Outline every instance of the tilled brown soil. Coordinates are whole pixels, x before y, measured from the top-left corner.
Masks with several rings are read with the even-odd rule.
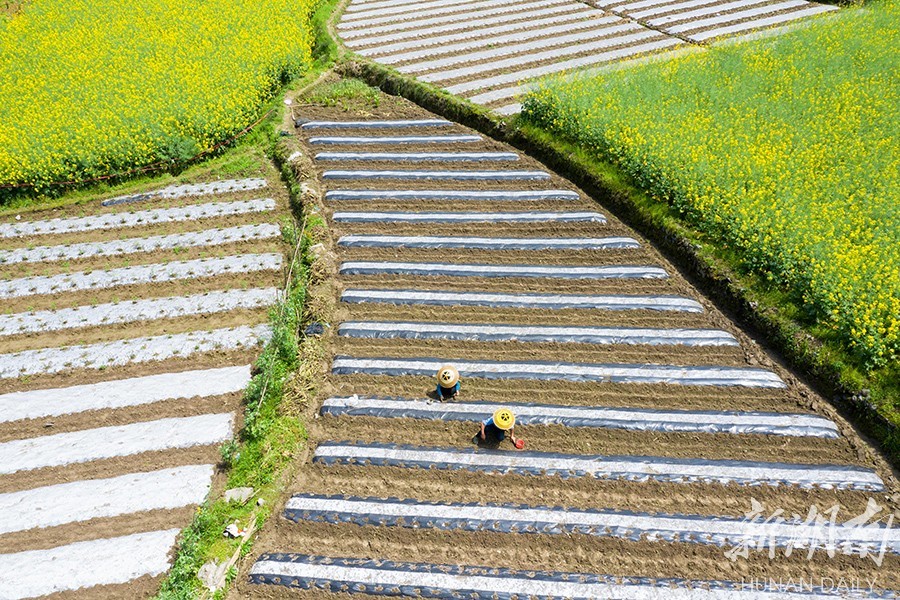
[[[651,254],[640,249],[558,250],[475,250],[453,249],[379,248],[350,248],[341,248],[339,255],[343,261],[372,261],[444,263],[482,265],[548,265],[571,266],[656,266]],[[478,274],[478,267],[474,266],[471,271]],[[397,231],[396,235],[407,235]],[[490,235],[479,234],[479,236],[490,237]]]
[[[105,270],[142,265],[207,258],[217,258],[241,254],[252,254],[278,252],[282,249],[278,238],[265,240],[248,240],[234,243],[203,247],[187,247],[143,253],[124,254],[119,256],[99,257],[50,262],[20,263],[3,266],[0,270],[0,280],[39,276],[47,276],[84,271]]]
[[[335,352],[356,357],[392,358],[446,357],[459,360],[534,361],[546,361],[564,363],[602,363],[668,364],[706,366],[712,365],[744,367],[748,366],[740,349],[733,347],[702,347],[698,348],[682,346],[616,345],[514,342],[482,342],[458,340],[412,339],[382,339],[341,337],[335,345]]]
[[[845,440],[807,437],[626,431],[618,429],[574,428],[555,425],[516,426],[516,435],[526,440],[529,450],[540,452],[558,452],[566,454],[609,455],[639,455],[685,458],[805,463],[810,464],[855,464],[858,459]],[[314,431],[320,439],[440,446],[465,449],[474,447],[470,440],[479,429],[478,424],[410,419],[339,417],[330,416],[316,421]],[[509,444],[501,444],[501,448],[511,449]]]
[[[627,233],[624,227],[612,228],[601,223],[585,222],[519,223],[462,223],[458,224],[432,223],[404,223],[400,222],[364,223],[336,222],[335,235],[355,234],[372,235],[473,237],[518,238],[594,238],[619,237]],[[653,255],[652,249],[646,248],[608,249],[590,251],[595,259],[600,255],[622,253],[621,259],[627,259],[634,255]],[[448,250],[452,252],[488,257],[504,251],[498,250]],[[539,255],[549,251],[521,250],[516,253]],[[404,250],[419,252],[426,256],[430,253],[426,249],[397,249],[401,254]],[[436,210],[416,206],[417,210],[432,212],[443,212],[443,209]],[[523,212],[506,210],[497,212]],[[567,251],[576,254],[580,251]],[[399,212],[417,212],[404,210]]]
[[[143,576],[124,584],[95,586],[78,590],[54,593],[43,597],[49,600],[95,600],[99,599],[110,600],[132,600],[136,598],[149,598],[157,593],[160,585],[166,575],[152,576]]]
[[[529,380],[492,380],[467,378],[463,381],[460,400],[520,401],[524,398],[533,398],[542,403],[584,406],[629,406],[647,408],[666,408],[690,410],[766,410],[778,412],[807,412],[810,403],[801,397],[782,390],[757,390],[746,388],[727,388],[676,386],[657,384],[628,384],[557,381],[548,386]],[[343,375],[331,378],[323,388],[323,393],[331,395],[373,395],[421,398],[435,390],[434,378],[428,377],[398,377],[363,375]]]
[[[100,427],[119,426],[135,422],[150,421],[158,419],[182,417],[204,414],[231,412],[240,404],[241,393],[219,396],[171,400],[123,408],[89,411],[65,415],[52,416],[0,424],[0,443],[15,439],[24,439]]]
[[[499,162],[493,161],[416,161],[401,163],[396,161],[378,160],[320,159],[316,158],[319,153],[330,152],[348,153],[353,152],[373,153],[385,152],[396,153],[449,152],[511,152],[507,145],[483,136],[481,141],[465,142],[441,142],[390,144],[311,144],[309,155],[320,170],[341,169],[376,169],[399,170],[421,170],[421,166],[428,164],[435,166],[440,170],[495,170],[499,169],[532,170],[543,170],[543,166],[520,154],[517,160]],[[381,132],[385,136],[428,136],[473,135],[471,132],[460,126],[416,128],[407,134],[399,132]],[[311,137],[325,136],[332,137],[368,137],[374,135],[371,129],[348,128],[339,130],[312,130],[304,133]],[[494,168],[490,165],[502,165]]]
[[[828,577],[861,578],[871,574],[875,565],[871,558],[849,557],[838,554],[832,559],[820,550],[817,560],[808,561],[805,552],[796,552],[789,558],[779,549],[775,559],[769,559],[766,551],[751,553],[752,558],[731,561],[723,555],[730,547],[723,548],[696,544],[622,540],[574,534],[553,536],[407,529],[396,527],[362,527],[350,524],[291,523],[280,520],[277,526],[281,545],[270,550],[356,557],[369,556],[398,561],[470,565],[483,565],[530,570],[552,570],[597,573],[633,577],[635,572],[642,572],[644,577],[739,580],[743,577]],[[900,558],[892,556],[878,570],[879,585],[896,587],[900,581],[896,568],[900,565]]]
[[[190,522],[196,509],[188,507],[177,509],[155,510],[109,518],[98,518],[59,526],[13,533],[0,536],[0,547],[15,552],[53,548],[71,543],[122,536],[148,531],[163,530],[182,527],[184,523]]]
[[[721,328],[721,324],[715,321],[709,313],[695,313],[647,310],[603,310],[581,309],[539,310],[524,308],[494,308],[488,311],[481,307],[451,306],[403,305],[362,303],[358,304],[342,304],[336,314],[337,321],[398,321],[409,322],[424,321],[448,323],[457,322],[560,326],[574,325],[608,327],[691,328]]]
[[[42,310],[57,310],[62,308],[155,298],[192,295],[209,291],[222,291],[232,289],[244,289],[280,286],[283,278],[279,271],[262,271],[264,272],[231,273],[210,277],[181,279],[177,280],[115,287],[111,288],[26,296],[4,299],[0,313],[9,314]]]
[[[31,210],[21,211],[7,209],[0,211],[0,223],[18,223],[62,218],[81,217],[106,214],[131,213],[148,210],[179,207],[216,202],[243,201],[260,198],[275,198],[279,203],[286,202],[287,193],[270,180],[269,186],[262,189],[196,196],[185,196],[177,198],[154,198],[133,203],[107,206],[100,204],[104,198],[89,197],[78,201],[45,208],[37,207]],[[153,187],[150,191],[164,188],[175,184],[174,182]],[[110,199],[120,194],[107,194]],[[266,177],[266,174],[260,174],[259,177]],[[15,220],[18,215],[21,219]]]
[[[608,220],[605,225],[599,225],[604,235],[611,231],[620,231],[621,225],[602,210],[598,211],[596,205],[582,201],[546,200],[501,200],[493,201],[471,200],[450,200],[428,199],[419,200],[397,199],[380,199],[368,201],[335,199],[326,201],[326,210],[329,215],[334,211],[361,212],[408,212],[413,204],[420,210],[428,210],[434,212],[553,212],[596,211],[604,215]],[[336,222],[335,226],[342,225]],[[452,230],[447,234],[453,234]]]
[[[4,475],[0,480],[0,493],[9,492],[88,479],[109,478],[136,472],[164,469],[183,465],[216,464],[221,458],[218,445],[207,445],[181,449],[173,449],[99,460],[18,472]]]
[[[221,366],[252,364],[258,354],[258,350],[249,349],[221,351],[192,355],[189,359],[178,358],[119,366],[114,368],[78,369],[47,375],[35,375],[25,376],[14,379],[0,379],[0,393],[5,393],[33,389],[48,389],[137,377],[154,374],[216,368]]]
[[[23,247],[36,246],[52,246],[91,242],[105,242],[126,239],[199,232],[245,225],[250,220],[264,220],[275,212],[270,211],[199,219],[188,221],[179,221],[168,223],[147,223],[142,226],[113,229],[102,229],[64,234],[32,236],[0,239],[0,250],[8,250]]]
[[[417,68],[414,75],[419,76],[425,73],[440,72],[448,68],[453,69],[484,62],[484,58],[477,57],[484,50],[480,48],[467,48],[450,52],[441,52],[439,56],[433,56],[410,59],[392,63],[392,66],[398,67],[402,65],[416,65],[438,59],[443,59],[453,57],[459,57],[459,61],[447,67],[432,67],[425,69]],[[600,12],[592,14],[591,18],[584,18],[571,22],[570,33],[592,33],[590,39],[599,39],[610,36],[623,35],[620,31],[610,33],[607,28],[621,26],[625,20],[609,23],[598,22],[597,17],[605,16]],[[511,54],[507,51],[503,52],[502,58],[526,55],[533,53],[551,51],[555,49],[565,49],[569,44],[565,41],[559,42],[559,34],[545,34],[537,36],[529,36],[527,42],[534,42],[541,41],[545,43],[550,42],[544,47],[521,51],[517,53]],[[575,23],[582,24],[591,24],[587,27],[576,27]],[[490,44],[490,39],[484,41],[485,45]],[[584,43],[584,39],[574,43]],[[475,60],[470,56],[476,54]]]
[[[415,498],[425,501],[516,503],[539,506],[567,506],[585,509],[608,509],[655,513],[719,515],[741,518],[750,511],[751,499],[755,499],[771,511],[781,507],[786,515],[799,513],[805,516],[812,504],[822,509],[838,505],[844,518],[862,513],[870,497],[880,503],[885,501],[884,495],[855,491],[763,486],[753,487],[729,484],[610,481],[587,477],[525,476],[513,474],[486,476],[480,473],[431,469],[408,469],[372,466],[325,466],[314,464],[299,475],[294,492],[384,497]]]
[[[571,189],[571,185],[563,187],[563,181],[553,175],[550,179],[532,180],[494,181],[487,182],[481,181],[428,180],[424,179],[414,180],[398,180],[376,179],[362,181],[358,180],[328,180],[324,182],[329,190],[355,189],[382,190],[526,190]],[[460,143],[455,145],[454,152],[475,151],[470,146],[477,146],[477,143]],[[401,144],[390,148],[403,148]],[[469,170],[457,167],[452,167],[457,170]],[[444,170],[451,168],[444,164]],[[519,171],[522,165],[517,165]]]
[[[633,294],[690,296],[694,293],[689,285],[674,278],[658,279],[621,279],[615,278],[591,280],[583,279],[551,279],[504,277],[480,277],[474,272],[471,276],[464,277],[399,275],[391,274],[367,275],[348,275],[342,277],[342,286],[347,287],[359,287],[395,289],[433,289],[459,291],[497,291],[519,293],[596,294]]]
[[[578,202],[441,202],[427,201],[329,202],[326,217],[337,211],[598,211],[609,217],[609,224],[477,225],[331,223],[332,245],[342,234],[439,235],[499,237],[630,236],[641,242],[641,250],[549,252],[326,248],[336,297],[343,288],[579,294],[665,294],[698,299],[706,310],[701,314],[643,311],[562,310],[338,304],[326,340],[333,354],[361,357],[427,357],[482,360],[540,360],[566,362],[737,366],[772,369],[789,385],[787,389],[513,380],[463,379],[460,401],[481,400],[655,409],[813,413],[835,420],[843,436],[837,439],[750,435],[667,433],[552,426],[521,426],[515,433],[527,440],[529,450],[584,455],[623,455],[849,465],[874,468],[889,487],[880,493],[784,486],[655,482],[602,481],[588,477],[529,476],[371,466],[325,466],[310,463],[310,456],[319,442],[341,440],[468,448],[478,423],[358,417],[317,417],[308,424],[310,451],[289,491],[451,502],[513,502],[522,504],[743,517],[755,499],[768,510],[806,516],[813,504],[822,510],[837,505],[844,521],[863,512],[870,498],[894,512],[900,507],[900,496],[892,473],[885,463],[824,400],[811,392],[707,300],[645,240],[583,194]],[[292,552],[405,561],[588,572],[636,577],[740,580],[747,577],[876,578],[880,587],[900,587],[900,558],[891,556],[879,570],[869,558],[818,555],[808,561],[804,552],[770,559],[764,551],[733,562],[724,556],[725,548],[687,543],[636,541],[578,535],[497,534],[291,522],[277,517],[262,532],[230,598],[338,598],[347,596],[247,584],[246,571],[261,552]],[[741,347],[649,346],[342,338],[336,335],[337,325],[347,320],[703,328],[719,328],[736,335]],[[582,280],[388,275],[343,277],[335,272],[341,260],[463,263],[593,265],[645,264],[665,268],[671,278],[639,280]],[[422,398],[434,390],[434,378],[328,374],[318,397],[364,395]],[[453,182],[323,181],[322,190],[347,189],[576,189],[555,175],[544,182]],[[410,105],[397,111],[398,99],[384,96],[385,106],[347,112],[304,106],[303,118],[428,118],[433,116]],[[387,164],[319,162],[317,169],[389,168]],[[454,151],[508,150],[495,142],[455,145]],[[400,145],[385,147],[328,147],[327,151],[408,151]],[[359,129],[353,135],[413,135],[413,131],[386,132]],[[544,169],[538,162],[523,158],[513,168]],[[344,130],[303,132],[299,135],[350,135]],[[470,164],[447,163],[442,169],[471,170]],[[428,165],[409,163],[402,169],[425,169]]]
[[[267,319],[267,308],[237,310],[219,313],[186,316],[169,319],[149,320],[105,326],[99,326],[39,332],[13,336],[3,336],[4,351],[11,353],[35,349],[52,348],[75,345],[95,344],[112,341],[163,335],[169,335],[197,331],[265,323]]]

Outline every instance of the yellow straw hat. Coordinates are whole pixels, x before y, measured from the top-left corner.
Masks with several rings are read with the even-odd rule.
[[[496,410],[493,416],[494,424],[500,429],[505,431],[514,427],[515,423],[515,417],[512,411],[507,408],[501,408]]]
[[[444,365],[437,373],[437,378],[440,385],[446,388],[452,387],[459,381],[459,373],[452,365]]]

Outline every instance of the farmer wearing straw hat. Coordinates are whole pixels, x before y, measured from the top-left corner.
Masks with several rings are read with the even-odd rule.
[[[522,449],[525,443],[514,435],[515,416],[511,410],[507,408],[498,408],[491,417],[482,422],[480,431],[475,437],[474,442],[477,443],[480,441],[489,443],[493,445],[498,444],[504,440],[508,430],[511,441],[517,449]]]
[[[456,368],[451,365],[445,365],[440,368],[437,374],[437,378],[438,382],[436,392],[438,400],[442,401],[455,399],[458,396],[461,386],[459,374]]]

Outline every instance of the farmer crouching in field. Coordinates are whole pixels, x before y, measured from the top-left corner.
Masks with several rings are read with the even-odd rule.
[[[441,367],[437,374],[437,378],[438,382],[436,390],[437,399],[440,401],[452,400],[457,398],[459,394],[461,386],[459,374],[457,370],[452,365],[446,365]]]
[[[507,408],[499,408],[490,418],[483,421],[479,432],[473,439],[473,443],[494,446],[498,445],[505,439],[507,430],[513,445],[518,449],[524,448],[524,441],[514,435],[515,416],[511,410]]]

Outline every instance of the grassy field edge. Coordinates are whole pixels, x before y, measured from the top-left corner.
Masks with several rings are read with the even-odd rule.
[[[256,531],[267,521],[291,479],[296,458],[305,451],[306,434],[303,411],[299,410],[316,393],[323,343],[315,336],[301,334],[303,324],[319,319],[309,301],[312,266],[315,258],[309,250],[319,236],[322,219],[310,213],[304,200],[306,169],[295,158],[296,144],[291,136],[275,137],[275,130],[283,120],[273,118],[265,125],[274,131],[269,151],[289,191],[292,219],[282,224],[282,235],[293,251],[282,300],[271,309],[269,322],[274,333],[254,365],[254,376],[244,395],[244,426],[232,441],[222,446],[222,466],[227,472],[227,488],[252,487],[255,493],[247,503],[227,502],[223,497],[212,495],[198,510],[191,524],[184,530],[170,570],[156,597],[161,600],[186,599],[200,597],[224,598],[239,566],[235,560],[250,552]],[[212,595],[205,590],[198,576],[201,566],[210,562],[227,567],[225,584]],[[232,539],[223,537],[223,530],[232,523],[249,532],[246,536]],[[307,85],[322,73],[312,73],[301,82]]]
[[[865,376],[851,367],[852,362],[842,349],[817,337],[788,316],[793,307],[780,303],[775,294],[750,277],[737,272],[735,261],[722,252],[701,233],[686,225],[669,206],[655,201],[637,187],[616,167],[592,157],[576,146],[535,126],[495,116],[487,110],[455,97],[442,90],[406,77],[391,69],[351,54],[337,65],[337,69],[345,76],[358,78],[390,94],[402,96],[445,118],[451,119],[519,148],[570,180],[614,212],[616,216],[648,238],[700,289],[724,311],[746,328],[837,408],[866,435],[874,439],[895,467],[900,467],[900,417],[876,404],[873,399],[878,398],[888,407],[900,393],[897,382],[891,383],[890,373],[879,379]]]

